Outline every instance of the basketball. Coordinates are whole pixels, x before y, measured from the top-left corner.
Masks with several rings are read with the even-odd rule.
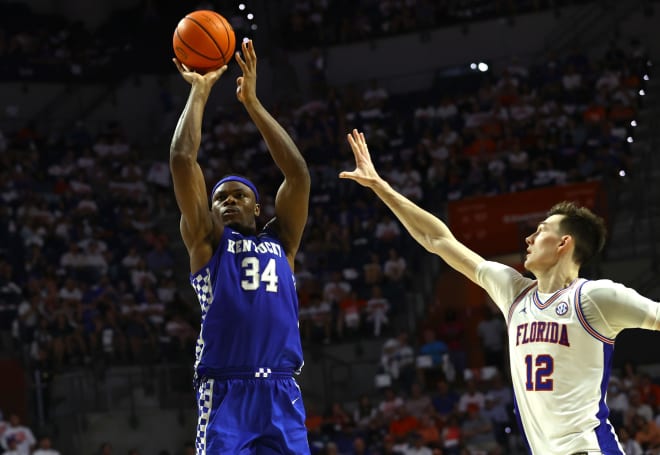
[[[198,10],[188,14],[179,21],[173,35],[173,47],[176,58],[182,63],[192,70],[203,73],[217,69],[229,62],[234,53],[236,40],[234,31],[229,22],[221,15],[211,10]]]

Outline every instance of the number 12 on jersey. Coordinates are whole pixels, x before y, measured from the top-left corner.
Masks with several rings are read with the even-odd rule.
[[[536,356],[528,355],[525,357],[526,369],[526,380],[525,385],[527,391],[553,391],[553,379],[550,377],[554,371],[554,362],[553,357],[547,354],[541,354]]]
[[[278,277],[276,271],[276,263],[274,258],[270,258],[262,272],[260,272],[260,262],[258,257],[251,256],[249,257],[245,257],[241,262],[241,268],[245,277],[241,281],[241,287],[247,291],[252,291],[257,290],[262,282],[266,283],[265,289],[269,292],[278,292]]]

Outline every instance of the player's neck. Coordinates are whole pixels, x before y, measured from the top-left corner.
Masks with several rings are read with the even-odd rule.
[[[578,276],[579,268],[576,264],[556,264],[555,266],[547,270],[537,274],[535,274],[538,281],[538,291],[542,293],[554,293],[571,285]]]

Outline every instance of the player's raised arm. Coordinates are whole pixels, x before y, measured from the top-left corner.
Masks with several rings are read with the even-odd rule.
[[[348,135],[348,141],[355,156],[356,166],[354,171],[345,171],[340,173],[339,177],[353,180],[364,186],[372,189],[376,194],[393,212],[416,241],[429,251],[438,255],[452,267],[476,283],[476,266],[485,260],[461,243],[454,236],[444,222],[420,207],[393,189],[377,172],[372,162],[364,135],[354,129],[352,133]]]
[[[212,229],[212,220],[209,208],[208,197],[203,173],[197,161],[197,156],[200,145],[203,113],[212,87],[227,67],[224,66],[217,70],[201,75],[183,66],[178,60],[173,59],[181,75],[191,86],[187,102],[177,124],[170,146],[170,166],[176,199],[182,215],[180,225],[182,237],[190,256],[192,271],[196,270],[211,258],[212,250],[207,240]]]
[[[270,114],[259,101],[256,94],[257,58],[252,41],[248,40],[242,43],[242,56],[237,52],[235,57],[243,73],[237,80],[237,97],[244,106],[260,132],[274,161],[284,175],[284,180],[277,193],[275,203],[275,225],[286,251],[289,262],[293,269],[293,260],[299,246],[307,218],[310,187],[310,175],[304,159],[294,142],[286,131]]]

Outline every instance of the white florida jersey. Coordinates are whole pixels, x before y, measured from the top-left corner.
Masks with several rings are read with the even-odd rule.
[[[578,453],[614,455],[624,454],[612,426],[608,420],[609,411],[605,402],[616,335],[624,328],[642,328],[660,330],[660,305],[640,295],[631,289],[608,280],[591,281],[576,279],[571,285],[552,294],[542,294],[537,291],[536,281],[524,277],[513,268],[498,263],[485,261],[477,267],[477,279],[501,310],[507,320],[512,381],[515,395],[516,414],[529,452],[534,455],[567,455]]]

